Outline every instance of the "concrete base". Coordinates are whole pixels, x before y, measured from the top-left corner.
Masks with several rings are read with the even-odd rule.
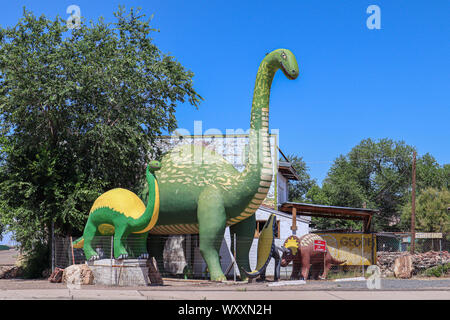
[[[97,260],[87,263],[94,275],[94,284],[117,286],[144,286],[149,285],[147,260],[143,259],[127,259],[123,260],[109,259],[103,259],[101,260]]]

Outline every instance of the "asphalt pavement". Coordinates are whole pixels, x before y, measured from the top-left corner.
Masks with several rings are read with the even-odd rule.
[[[0,300],[254,300],[392,300],[450,300],[450,279],[409,279],[405,280],[397,279],[381,279],[379,289],[369,289],[365,281],[307,281],[301,284],[282,285],[272,286],[273,282],[259,283],[236,283],[231,281],[224,283],[213,283],[206,281],[188,281],[165,279],[164,286],[128,287],[113,287],[92,285],[84,286],[72,286],[68,287],[63,283],[54,284],[44,280],[29,280],[12,279],[8,280],[0,280]],[[283,284],[282,280],[275,284]]]

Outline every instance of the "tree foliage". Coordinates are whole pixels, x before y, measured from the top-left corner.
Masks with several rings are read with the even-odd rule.
[[[308,192],[307,197],[312,203],[359,208],[364,206],[379,210],[380,214],[374,217],[374,226],[376,230],[392,231],[401,229],[400,219],[402,207],[407,203],[411,195],[411,186],[412,164],[414,148],[401,141],[394,141],[390,139],[381,139],[377,141],[367,139],[362,141],[346,155],[340,155],[334,162],[321,188],[317,186],[312,187]],[[429,153],[417,158],[416,178],[418,191],[431,187],[439,187],[448,186],[450,181],[447,166],[440,166]],[[356,228],[360,225],[351,221],[314,218],[314,221],[319,228],[324,229],[335,227],[343,228],[348,227]]]
[[[450,207],[450,189],[437,189],[433,187],[428,187],[420,192],[416,198],[415,217],[415,227],[416,231],[431,232],[440,232],[450,234],[450,214],[447,208]],[[411,212],[412,201],[410,200],[403,206],[401,219],[406,228],[409,228],[411,219]]]
[[[177,104],[187,102],[197,107],[201,99],[193,87],[193,73],[185,68],[172,57],[161,52],[153,42],[151,36],[156,30],[150,26],[150,20],[138,10],[131,9],[128,13],[121,6],[115,14],[115,23],[106,23],[102,18],[88,24],[84,21],[79,29],[68,30],[65,20],[58,17],[52,20],[44,16],[37,17],[25,9],[22,17],[16,26],[0,29],[0,223],[8,226],[25,250],[33,250],[37,243],[45,243],[48,239],[51,224],[55,223],[56,232],[71,233],[72,225],[77,231],[82,230],[92,201],[103,192],[114,187],[127,188],[136,192],[150,154],[157,154],[154,142],[164,131],[172,132],[177,126],[175,114]]]
[[[305,197],[309,189],[315,184],[316,184],[315,180],[311,178],[308,172],[308,168],[305,162],[302,157],[295,155],[287,155],[287,159],[295,170],[299,178],[299,181],[289,181],[289,201],[300,202],[305,202]],[[285,161],[285,159],[280,159],[280,161]]]

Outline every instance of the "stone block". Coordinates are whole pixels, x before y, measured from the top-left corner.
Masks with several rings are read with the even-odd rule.
[[[404,255],[399,257],[395,259],[394,266],[394,274],[396,278],[401,278],[406,279],[411,278],[413,269],[412,261],[412,257],[408,254],[409,255]]]
[[[102,259],[88,262],[89,267],[92,271],[94,276],[94,284],[108,285],[113,286],[145,286],[149,285],[147,260],[143,259],[126,259],[122,260],[110,259]]]
[[[78,264],[76,265],[72,265],[64,269],[62,277],[62,282],[67,284],[82,285],[89,285],[94,283],[94,274],[87,264]]]

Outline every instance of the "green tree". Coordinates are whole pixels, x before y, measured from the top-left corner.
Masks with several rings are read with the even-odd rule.
[[[0,139],[1,144],[0,173],[0,222],[14,232],[15,238],[30,256],[47,256],[52,222],[57,233],[68,234],[82,230],[90,207],[97,196],[113,187],[127,188],[137,193],[148,159],[159,154],[154,142],[165,130],[171,133],[177,126],[175,114],[177,104],[187,102],[196,107],[201,99],[193,87],[193,73],[186,69],[171,56],[162,53],[152,41],[151,35],[156,31],[139,9],[127,12],[121,7],[114,13],[115,23],[106,23],[102,18],[88,24],[84,20],[80,28],[69,30],[64,19],[57,17],[53,20],[44,16],[36,17],[26,9],[16,26],[0,29]]]
[[[450,189],[444,189],[440,190],[432,187],[430,187],[421,191],[416,198],[415,219],[415,227],[416,231],[429,232],[440,232],[450,234],[450,214],[447,209],[450,205]],[[402,211],[401,220],[405,229],[410,229],[411,213],[411,208],[412,202],[411,200],[403,206]]]
[[[306,200],[305,197],[308,191],[312,186],[316,184],[315,180],[311,178],[308,172],[308,168],[305,162],[302,157],[295,155],[287,155],[287,159],[295,170],[299,179],[298,181],[289,181],[289,201],[298,202],[303,202]],[[280,161],[286,161],[286,159],[280,159]]]
[[[338,206],[355,207],[361,207],[365,204],[369,208],[380,210],[380,214],[374,217],[374,224],[375,230],[401,230],[400,219],[402,206],[406,204],[411,195],[411,184],[412,162],[414,147],[406,145],[404,141],[395,141],[386,138],[375,141],[371,139],[364,139],[346,155],[340,155],[334,162],[321,188],[317,187],[311,188],[307,194],[307,198],[313,203],[319,203]],[[417,168],[416,172],[418,189],[423,189],[429,187],[441,187],[449,183],[447,166],[440,166],[432,156],[428,153],[417,159]],[[324,219],[313,219],[319,228],[327,228],[331,225],[342,227],[355,227],[355,223],[351,221],[331,221]]]
[[[428,153],[418,158],[416,162],[416,175],[417,191],[419,192],[430,187],[439,189],[443,187],[450,188],[450,166],[449,164],[442,166],[438,163],[434,157]]]

